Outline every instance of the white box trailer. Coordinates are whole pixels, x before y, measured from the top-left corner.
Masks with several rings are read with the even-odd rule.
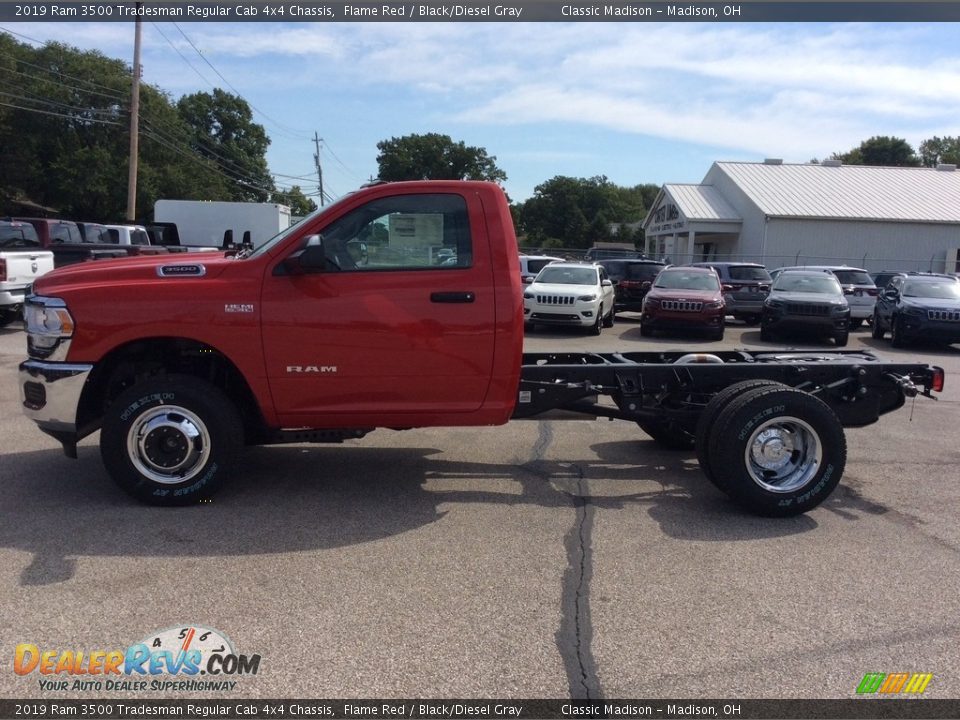
[[[169,200],[157,200],[154,210],[154,222],[176,223],[181,244],[192,246],[222,246],[226,230],[231,230],[234,244],[239,244],[243,241],[245,232],[249,231],[254,248],[261,245],[279,232],[289,227],[291,223],[291,210],[283,204],[219,201]]]

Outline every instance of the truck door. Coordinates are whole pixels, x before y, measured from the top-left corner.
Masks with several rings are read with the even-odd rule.
[[[430,424],[423,415],[471,412],[482,405],[490,382],[495,336],[493,277],[481,204],[477,196],[452,193],[406,194],[381,195],[332,217],[325,225],[307,228],[298,249],[281,257],[265,277],[261,313],[268,376],[278,415],[285,425],[331,426],[349,415],[373,416],[379,425]],[[313,247],[314,263],[305,269],[289,259]]]

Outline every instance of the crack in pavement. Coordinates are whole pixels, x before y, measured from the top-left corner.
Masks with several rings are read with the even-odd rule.
[[[592,651],[593,633],[590,604],[590,584],[592,577],[592,532],[596,509],[585,491],[582,467],[575,464],[569,464],[576,474],[576,488],[572,491],[554,489],[571,499],[576,512],[575,521],[563,539],[568,563],[561,582],[561,620],[555,636],[556,644],[566,670],[570,699],[603,699]],[[542,462],[544,454],[554,439],[549,423],[540,422],[539,435],[533,449],[533,456],[526,466],[529,471],[534,472],[530,465]],[[537,473],[549,481],[550,473]]]

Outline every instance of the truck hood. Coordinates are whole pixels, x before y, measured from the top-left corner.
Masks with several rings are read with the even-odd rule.
[[[222,253],[209,252],[200,254],[169,254],[98,260],[74,264],[57,269],[38,278],[34,285],[34,293],[38,295],[53,295],[71,288],[85,286],[101,286],[111,284],[136,284],[170,279],[194,277],[217,278],[227,266],[238,261],[232,257],[227,257]]]
[[[845,298],[831,293],[792,292],[786,291],[774,291],[769,294],[768,299],[770,302],[779,300],[797,303],[810,303],[823,304],[844,305],[848,304]]]
[[[719,302],[723,300],[720,290],[705,290],[674,288],[658,288],[654,287],[649,290],[647,297],[654,300],[681,300],[705,302]]]

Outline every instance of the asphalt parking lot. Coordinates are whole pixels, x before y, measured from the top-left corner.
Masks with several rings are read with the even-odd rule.
[[[865,672],[932,672],[925,698],[960,698],[960,346],[894,350],[862,329],[852,334],[849,349],[869,347],[883,357],[931,362],[947,369],[947,388],[937,402],[920,398],[868,428],[848,430],[848,462],[842,485],[822,506],[802,517],[769,521],[743,514],[702,477],[693,454],[662,451],[633,424],[618,421],[514,422],[503,427],[376,432],[364,439],[331,446],[296,445],[248,450],[242,473],[209,504],[177,510],[140,506],[112,485],[99,459],[96,435],[81,443],[78,460],[70,460],[20,413],[15,372],[26,347],[21,329],[0,329],[0,629],[5,660],[0,673],[0,699],[89,697],[83,690],[41,691],[37,673],[19,677],[11,669],[15,645],[32,642],[42,649],[94,651],[126,647],[162,629],[189,625],[221,630],[240,653],[262,656],[257,675],[236,676],[237,688],[227,692],[97,692],[96,697],[393,698],[851,698]],[[527,339],[528,351],[763,347],[757,329],[731,323],[722,343],[691,338],[640,338],[639,325],[625,315],[599,337],[543,330]],[[829,350],[830,343],[798,346]]]

